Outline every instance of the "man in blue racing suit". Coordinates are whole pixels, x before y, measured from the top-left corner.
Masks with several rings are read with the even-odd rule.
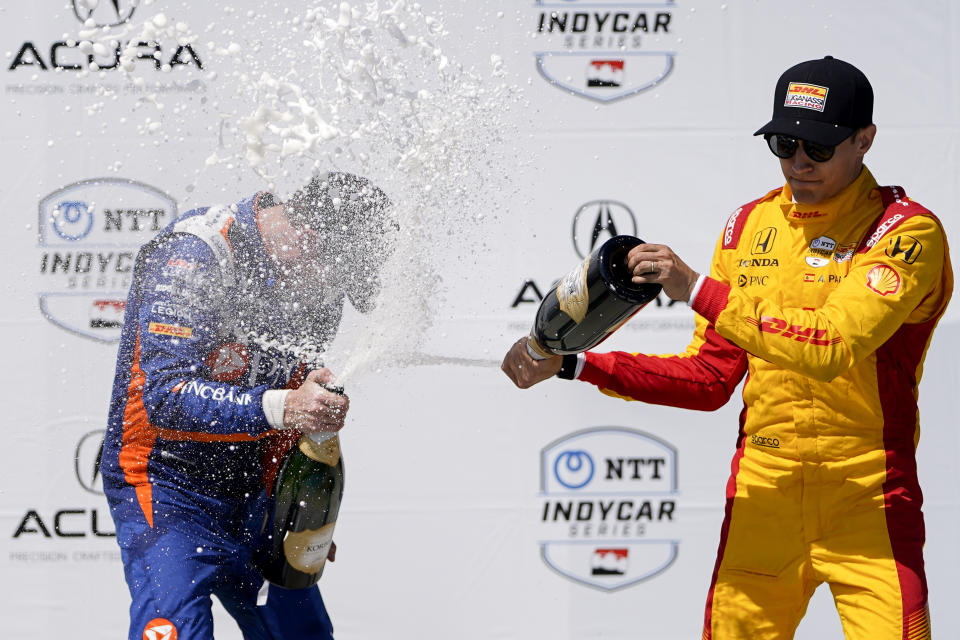
[[[129,640],[200,640],[214,637],[210,596],[214,593],[238,623],[246,640],[332,638],[332,627],[317,587],[294,591],[266,585],[256,566],[269,490],[280,459],[302,431],[338,431],[343,425],[349,399],[326,391],[322,383],[334,380],[330,371],[316,363],[338,328],[346,296],[362,312],[369,308],[378,289],[377,270],[385,256],[388,199],[364,178],[342,173],[318,175],[284,203],[264,191],[235,204],[188,211],[140,250],[126,306],[101,467],[131,597]]]

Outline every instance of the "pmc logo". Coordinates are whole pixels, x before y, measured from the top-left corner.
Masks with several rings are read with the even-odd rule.
[[[131,0],[109,0],[109,2],[96,0],[73,0],[73,11],[78,20],[85,23],[92,18],[96,27],[116,26],[128,21],[132,17],[137,3]]]
[[[573,222],[573,244],[578,256],[584,258],[591,254],[595,248],[610,238],[619,235],[637,235],[637,226],[634,214],[626,204],[612,200],[595,200],[583,204],[576,212]]]

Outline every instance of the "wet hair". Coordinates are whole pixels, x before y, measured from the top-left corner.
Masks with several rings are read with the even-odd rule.
[[[293,224],[315,230],[323,237],[366,239],[399,228],[390,215],[390,202],[385,193],[366,178],[349,173],[331,172],[316,175],[302,188],[293,194],[286,202],[286,212]]]

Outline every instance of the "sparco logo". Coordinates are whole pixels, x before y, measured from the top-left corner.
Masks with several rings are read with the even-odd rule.
[[[724,246],[727,247],[732,243],[736,225],[739,216],[743,210],[742,206],[732,213],[728,219],[725,229],[724,236]]]
[[[865,245],[867,249],[871,248],[895,225],[904,218],[904,214],[896,213],[895,215],[883,221],[880,225],[867,241]]]
[[[172,198],[154,187],[131,180],[115,178],[96,178],[75,183],[57,190],[42,199],[39,204],[39,249],[38,261],[41,289],[38,293],[41,312],[52,323],[70,332],[99,341],[112,342],[118,339],[122,325],[126,294],[129,288],[137,249],[176,217],[176,204]]]
[[[666,570],[676,558],[679,542],[674,538],[677,488],[677,453],[674,447],[661,439],[636,430],[620,427],[594,427],[570,434],[547,445],[541,452],[541,557],[547,566],[560,575],[577,583],[605,591],[618,590],[651,578]]]
[[[138,3],[131,0],[110,0],[106,1],[90,0],[73,0],[73,11],[78,20],[85,23],[92,19],[96,27],[113,26],[119,25],[131,19]]]
[[[751,443],[757,446],[772,448],[780,448],[780,443],[779,438],[775,436],[771,437],[752,435],[751,438]]]
[[[637,235],[637,226],[635,216],[626,204],[611,200],[596,200],[585,203],[577,210],[573,222],[573,242],[576,253],[579,257],[584,258],[591,254],[594,249],[610,238],[619,235]]]
[[[535,4],[534,29],[538,50],[534,52],[538,72],[548,82],[570,93],[603,103],[608,103],[634,95],[651,88],[664,80],[672,71],[675,51],[662,49],[663,44],[674,32],[672,21],[676,5],[670,0],[658,3],[641,0],[617,0],[601,5],[591,0],[537,0]]]

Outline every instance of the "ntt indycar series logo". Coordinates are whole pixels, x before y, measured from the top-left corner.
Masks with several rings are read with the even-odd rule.
[[[111,342],[118,340],[123,323],[126,296],[131,283],[135,258],[139,248],[177,216],[176,203],[171,197],[152,186],[132,180],[117,178],[95,178],[70,184],[51,193],[40,201],[38,235],[39,306],[44,317],[57,326],[72,333],[98,341]]]
[[[677,451],[672,445],[647,433],[623,427],[608,426],[590,428],[570,434],[547,445],[541,452],[541,557],[549,568],[571,581],[607,592],[622,589],[652,578],[669,568],[676,558],[680,541],[676,539]]]
[[[582,97],[604,103],[616,101],[650,89],[664,80],[673,71],[675,52],[669,49],[676,40],[673,33],[674,2],[650,2],[639,0],[622,0],[599,4],[594,0],[537,0],[534,29],[537,49],[534,53],[538,72],[547,81],[557,87]]]

